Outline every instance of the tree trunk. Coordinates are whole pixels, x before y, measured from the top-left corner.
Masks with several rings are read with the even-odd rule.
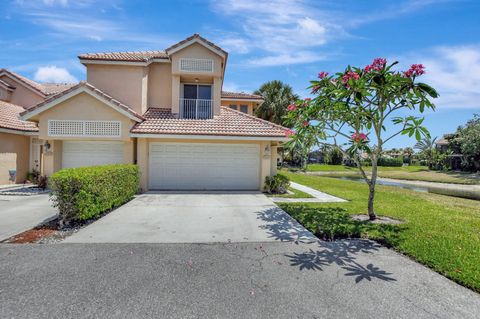
[[[376,215],[374,211],[374,205],[375,189],[375,185],[373,184],[372,183],[369,187],[368,207],[368,211],[369,219],[373,221],[374,220],[375,220],[377,216]]]
[[[369,188],[368,207],[368,211],[369,219],[373,221],[377,218],[377,217],[374,210],[374,205],[375,193],[376,181],[378,173],[378,168],[377,164],[378,162],[378,158],[375,154],[372,158],[372,170],[370,183]]]

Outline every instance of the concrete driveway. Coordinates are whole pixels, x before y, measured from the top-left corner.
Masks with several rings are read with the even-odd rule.
[[[193,243],[264,242],[297,240],[303,242],[317,239],[264,195],[257,192],[210,192],[208,193],[152,193],[141,195],[118,209],[67,238],[64,243]]]
[[[0,196],[0,242],[12,236],[32,228],[56,216],[58,212],[51,205],[48,194],[41,194],[43,195],[23,196]]]

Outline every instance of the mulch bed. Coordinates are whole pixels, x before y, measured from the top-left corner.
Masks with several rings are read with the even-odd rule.
[[[374,224],[387,224],[396,225],[403,224],[406,222],[399,220],[388,217],[382,216],[377,216],[376,220],[370,221],[370,220],[368,215],[361,214],[350,215],[352,219],[358,221],[368,221]]]

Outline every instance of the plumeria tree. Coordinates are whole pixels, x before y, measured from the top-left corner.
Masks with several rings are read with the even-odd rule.
[[[293,129],[286,134],[292,138],[289,144],[308,138],[315,134],[319,143],[336,145],[343,153],[354,160],[369,188],[368,205],[368,214],[371,220],[377,219],[374,208],[375,191],[378,173],[377,164],[385,143],[400,135],[414,136],[418,140],[430,136],[429,132],[423,125],[424,118],[416,115],[428,109],[435,110],[434,104],[429,99],[438,97],[438,93],[427,84],[418,82],[418,78],[426,72],[422,64],[414,64],[405,72],[394,71],[394,67],[398,62],[388,64],[384,58],[377,58],[363,69],[349,66],[342,72],[331,75],[325,72],[319,72],[317,80],[311,81],[311,88],[314,98],[298,101],[288,107],[287,122]],[[371,161],[371,174],[367,173],[362,160],[366,156]]]

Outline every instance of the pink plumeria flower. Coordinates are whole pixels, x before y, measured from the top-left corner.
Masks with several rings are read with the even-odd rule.
[[[328,72],[321,71],[318,75],[319,80],[320,79],[323,79],[327,77],[328,76]]]
[[[287,107],[288,111],[295,111],[297,107],[296,106],[295,104],[291,104]]]
[[[367,135],[364,133],[353,133],[351,137],[353,141],[358,142],[356,143],[360,142],[363,142],[367,140]]]
[[[295,135],[295,131],[290,129],[286,131],[285,130],[285,135],[286,137],[290,137],[294,135]]]

